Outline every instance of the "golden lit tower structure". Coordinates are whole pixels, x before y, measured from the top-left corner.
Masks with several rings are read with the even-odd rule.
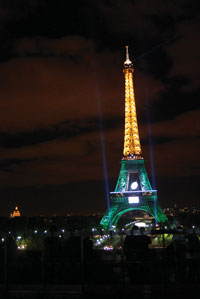
[[[115,226],[122,215],[127,212],[133,210],[139,210],[144,211],[151,215],[155,218],[156,223],[163,223],[168,220],[159,205],[157,199],[157,190],[153,190],[149,181],[145,167],[145,160],[143,159],[139,135],[136,111],[136,107],[133,82],[133,70],[134,72],[133,64],[129,58],[128,47],[126,45],[126,61],[125,59],[123,70],[125,78],[125,124],[124,143],[123,156],[121,160],[121,168],[116,187],[114,192],[110,192],[111,205],[101,220],[100,225],[105,229]]]
[[[142,152],[141,149],[139,134],[137,121],[136,108],[134,91],[133,82],[133,65],[129,58],[128,47],[127,45],[126,48],[126,60],[124,64],[125,84],[125,126],[124,143],[124,147],[123,154],[125,159],[133,159],[134,156],[141,157]]]

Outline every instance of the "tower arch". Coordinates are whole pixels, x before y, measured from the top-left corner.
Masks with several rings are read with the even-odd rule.
[[[119,210],[113,218],[112,225],[117,226],[118,223],[121,217],[126,213],[132,211],[141,210],[139,211],[147,212],[147,211],[143,208],[138,208],[140,209],[133,207],[129,207],[131,208],[125,208],[120,211]],[[150,211],[148,213],[153,217],[155,218],[153,213],[154,212]]]

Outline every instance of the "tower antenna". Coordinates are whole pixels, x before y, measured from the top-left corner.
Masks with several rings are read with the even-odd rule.
[[[130,61],[129,56],[128,46],[129,45],[125,46],[126,50],[126,62],[125,60],[124,65],[128,65],[132,64],[132,61]]]
[[[129,57],[128,46],[124,46],[126,47],[126,60],[129,60]]]

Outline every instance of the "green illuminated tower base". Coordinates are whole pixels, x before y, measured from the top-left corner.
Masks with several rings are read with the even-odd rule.
[[[110,229],[113,225],[116,226],[121,216],[125,213],[132,210],[139,210],[144,211],[148,213],[154,217],[157,223],[164,223],[168,221],[166,215],[164,214],[157,201],[157,190],[153,190],[149,181],[145,167],[145,161],[142,159],[137,159],[133,160],[121,160],[121,168],[117,184],[114,192],[110,192],[111,204],[110,210],[106,212],[101,221],[100,224],[104,229]],[[130,187],[134,186],[134,190]]]

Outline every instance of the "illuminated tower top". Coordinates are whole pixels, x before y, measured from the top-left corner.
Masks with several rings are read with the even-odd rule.
[[[142,154],[139,135],[137,120],[136,109],[134,90],[133,83],[133,64],[129,58],[128,46],[126,46],[126,59],[124,63],[124,67],[123,71],[125,75],[125,129],[124,142],[123,159],[126,160],[143,159]]]

